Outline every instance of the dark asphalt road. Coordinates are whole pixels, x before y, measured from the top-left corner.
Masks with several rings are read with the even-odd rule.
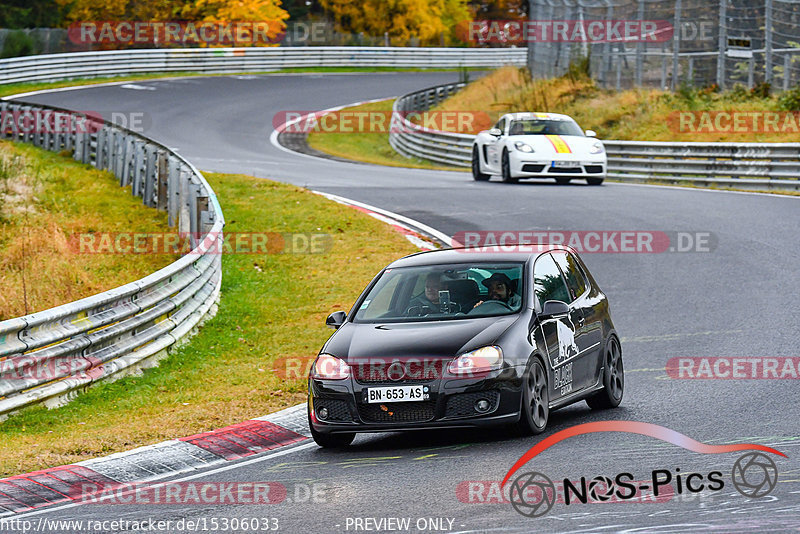
[[[778,485],[769,498],[753,500],[736,493],[731,484],[731,468],[739,453],[701,455],[648,437],[615,433],[574,437],[549,449],[522,470],[536,470],[556,480],[631,472],[638,480],[649,480],[654,469],[724,473],[725,488],[694,495],[684,493],[664,502],[556,505],[545,518],[530,519],[519,514],[508,504],[462,503],[457,492],[463,481],[500,481],[513,463],[540,438],[516,438],[495,432],[370,435],[359,437],[349,450],[334,452],[309,447],[205,476],[200,480],[277,481],[287,485],[292,500],[294,484],[325,484],[324,502],[288,502],[266,506],[83,506],[47,512],[48,519],[278,517],[282,532],[360,531],[354,518],[410,517],[410,530],[435,531],[426,518],[446,518],[443,529],[454,531],[646,531],[650,532],[800,530],[800,383],[796,380],[678,380],[668,378],[663,368],[672,357],[798,357],[800,309],[798,305],[800,198],[614,184],[604,186],[476,183],[465,173],[386,168],[314,159],[282,152],[269,143],[273,117],[277,111],[318,109],[397,94],[456,79],[457,73],[394,73],[388,74],[216,77],[137,82],[131,88],[112,86],[38,95],[27,100],[84,110],[144,111],[151,124],[146,134],[176,148],[203,170],[247,173],[341,195],[412,217],[451,235],[464,230],[640,230],[710,232],[718,244],[711,253],[583,254],[584,260],[610,299],[612,314],[622,338],[627,388],[620,409],[593,413],[582,403],[553,414],[545,436],[578,423],[608,419],[624,419],[661,424],[703,442],[718,444],[753,442],[774,446],[789,456],[777,459]],[[475,499],[489,495],[472,486]]]

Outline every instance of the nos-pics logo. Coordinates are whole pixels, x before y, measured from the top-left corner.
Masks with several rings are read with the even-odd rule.
[[[567,505],[614,501],[619,502],[640,498],[643,492],[651,491],[657,501],[661,497],[679,494],[722,490],[726,484],[724,471],[696,472],[683,472],[678,468],[673,469],[654,469],[645,480],[635,480],[633,473],[621,472],[612,477],[600,475],[590,479],[582,477],[578,480],[564,479],[556,484],[545,474],[534,471],[525,472],[515,477],[509,488],[509,500],[516,511],[528,517],[541,517],[548,513],[557,502]],[[740,451],[748,451],[735,461],[729,473],[730,481],[738,492],[747,498],[758,498],[770,495],[777,482],[777,466],[768,453],[785,457],[786,455],[772,448],[758,444],[712,445],[702,443],[670,429],[649,423],[629,421],[602,421],[574,426],[559,432],[541,441],[522,456],[507,473],[501,485],[505,485],[518,470],[542,451],[569,437],[596,432],[626,432],[650,436],[679,446],[691,451],[706,454],[716,454]]]

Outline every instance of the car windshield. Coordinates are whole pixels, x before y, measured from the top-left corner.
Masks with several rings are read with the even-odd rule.
[[[584,136],[584,134],[580,127],[575,122],[568,120],[536,119],[525,119],[523,120],[516,120],[512,121],[509,129],[509,135],[535,135],[542,134]]]
[[[519,312],[522,306],[523,284],[523,263],[469,263],[386,269],[377,282],[363,299],[355,315],[354,322],[395,322],[459,320],[481,317],[506,315]]]

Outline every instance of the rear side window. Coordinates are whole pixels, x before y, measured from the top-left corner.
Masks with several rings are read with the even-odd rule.
[[[537,259],[534,268],[534,290],[540,305],[540,310],[546,301],[551,300],[561,301],[567,304],[571,302],[568,290],[560,271],[553,258],[548,254],[544,254]]]
[[[570,294],[571,300],[575,300],[583,294],[588,286],[584,275],[577,262],[577,259],[570,253],[560,251],[551,253],[565,277]]]

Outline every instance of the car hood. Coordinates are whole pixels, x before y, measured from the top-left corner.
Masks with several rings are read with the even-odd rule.
[[[534,150],[534,155],[574,154],[586,155],[594,143],[598,141],[596,138],[579,136],[565,135],[543,135],[514,135],[507,138],[511,147],[516,142],[523,142],[531,146]]]
[[[357,359],[395,357],[401,360],[405,358],[419,358],[450,359],[465,351],[470,350],[495,343],[502,333],[518,319],[519,314],[507,316],[456,320],[406,323],[346,323],[333,335],[324,348],[325,352],[349,361]]]

